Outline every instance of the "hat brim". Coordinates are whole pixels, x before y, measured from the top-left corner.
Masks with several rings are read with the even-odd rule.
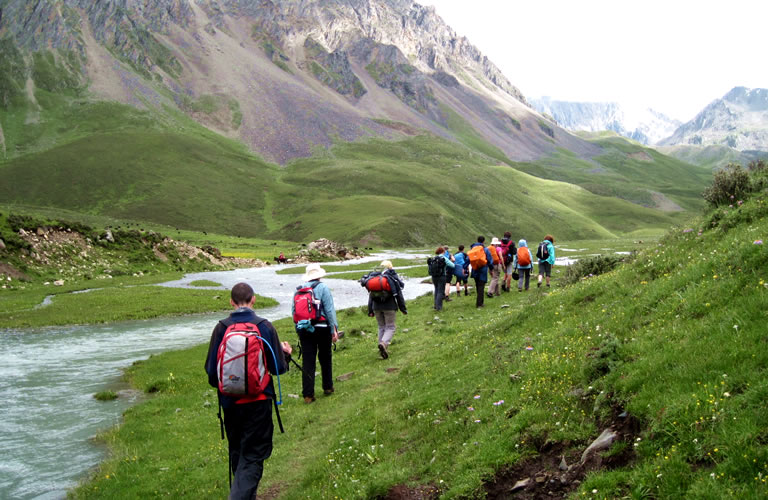
[[[310,271],[309,273],[305,273],[302,278],[305,281],[309,281],[322,278],[323,277],[327,274],[325,270],[321,268],[322,269],[314,270]]]

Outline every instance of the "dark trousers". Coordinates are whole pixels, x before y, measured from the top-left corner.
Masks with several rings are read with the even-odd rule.
[[[485,295],[484,291],[485,289],[486,281],[482,281],[478,278],[474,278],[476,291],[476,306],[479,307],[483,306],[484,302]]]
[[[445,294],[446,276],[432,276],[432,280],[435,288],[434,293],[434,310],[442,310],[443,301]]]
[[[300,331],[299,336],[303,359],[302,366],[303,370],[302,381],[302,387],[303,397],[314,397],[314,391],[316,364],[316,357],[320,363],[323,390],[333,389],[332,358],[332,331],[331,327],[315,327],[314,332]]]
[[[223,408],[224,420],[229,450],[229,457],[233,479],[229,499],[234,500],[250,500],[255,496],[263,471],[263,463],[271,455],[273,443],[272,399],[239,405],[235,405],[231,408]]]

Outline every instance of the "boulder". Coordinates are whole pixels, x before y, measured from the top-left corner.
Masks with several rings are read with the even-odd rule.
[[[610,428],[604,430],[596,440],[592,442],[588,448],[583,452],[581,460],[581,465],[583,465],[593,456],[599,452],[609,448],[618,436],[618,434]]]

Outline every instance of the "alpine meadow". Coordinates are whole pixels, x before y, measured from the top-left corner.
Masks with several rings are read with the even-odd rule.
[[[298,365],[275,379],[284,434],[277,426],[256,499],[768,498],[768,339],[765,326],[768,316],[768,170],[757,147],[763,132],[750,130],[748,149],[689,142],[655,148],[611,132],[574,132],[534,109],[520,90],[477,48],[443,21],[436,10],[408,0],[101,0],[0,0],[0,347],[2,452],[9,460],[0,470],[0,498],[227,498],[230,493],[228,441],[217,417],[218,397],[203,369],[213,327],[232,310],[230,288],[248,281],[258,310],[294,348],[293,361],[304,364],[291,311],[293,291],[319,262],[334,296],[341,331],[332,355],[335,389],[307,402]],[[484,236],[486,246],[506,232],[535,250],[546,235],[553,235],[556,256],[551,285],[537,286],[538,259],[534,259],[530,290],[505,290],[476,308],[475,281],[469,278],[469,295],[453,288],[444,309],[436,308],[426,258],[447,245],[453,254]],[[388,261],[406,282],[407,314],[400,312],[388,356],[382,356],[366,289],[355,282]],[[762,93],[743,90],[731,100],[754,102]]]

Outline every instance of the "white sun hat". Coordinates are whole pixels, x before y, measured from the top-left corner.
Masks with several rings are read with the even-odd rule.
[[[321,278],[326,275],[326,271],[317,263],[313,263],[306,266],[305,273],[303,276],[303,281],[310,281]]]
[[[501,243],[501,242],[497,237],[493,237],[492,242],[491,240],[491,245],[500,245]]]

